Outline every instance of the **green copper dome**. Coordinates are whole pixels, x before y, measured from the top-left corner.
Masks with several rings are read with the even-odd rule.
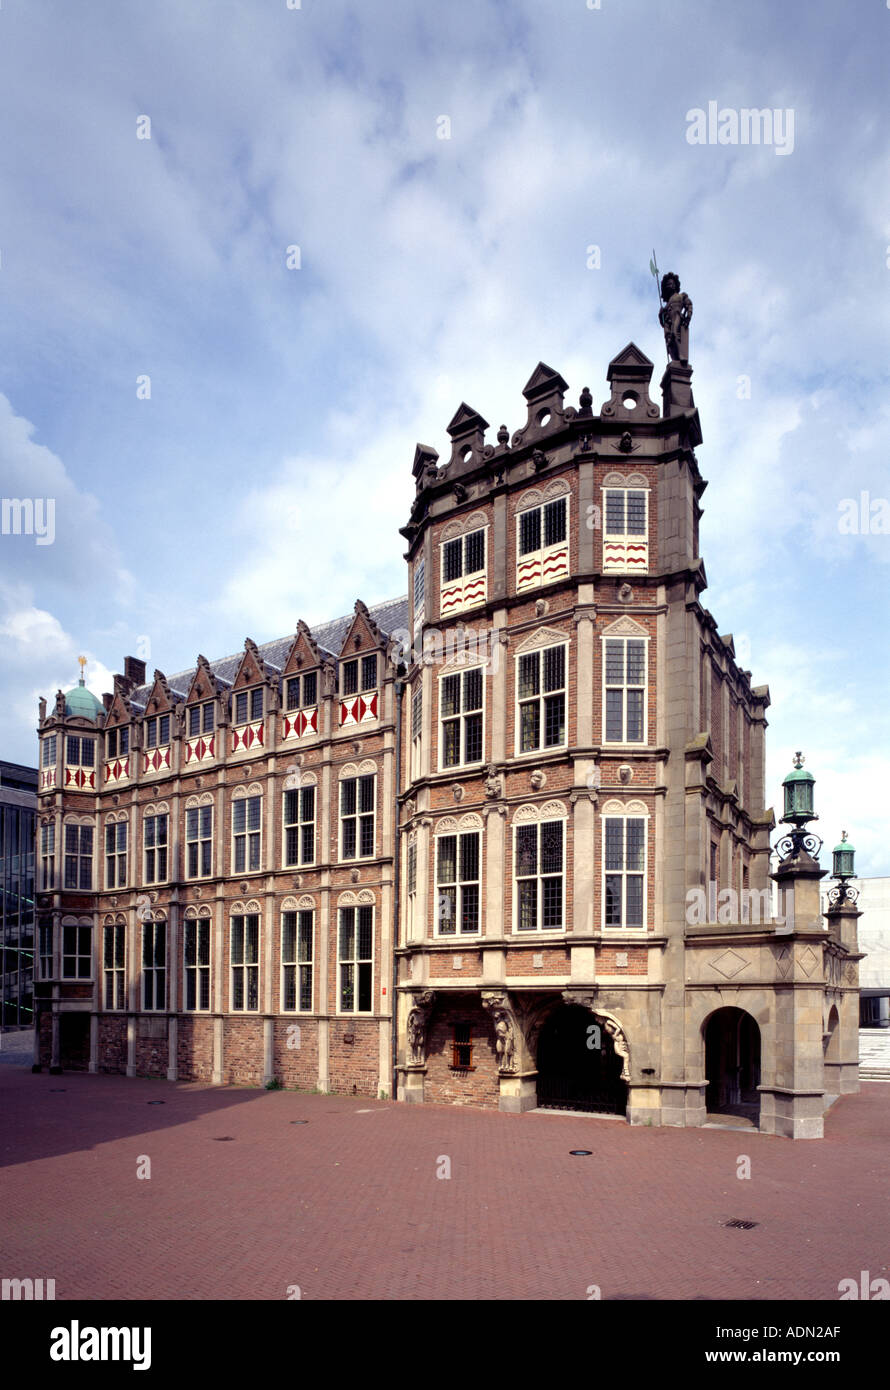
[[[832,853],[835,854],[840,852],[845,853],[855,853],[855,848],[849,841],[843,840],[834,847]]]
[[[103,703],[85,687],[84,680],[82,676],[77,686],[65,694],[66,715],[77,716],[92,720],[104,709]]]
[[[814,783],[815,778],[809,771],[802,768],[795,768],[784,777],[782,785],[804,782]]]

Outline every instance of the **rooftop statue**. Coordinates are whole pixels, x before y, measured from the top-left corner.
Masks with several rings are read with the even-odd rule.
[[[669,360],[678,362],[688,367],[688,353],[689,325],[692,315],[693,305],[688,295],[681,291],[679,276],[672,272],[667,272],[663,277],[661,283],[661,297],[664,302],[659,312],[659,321],[663,327]]]

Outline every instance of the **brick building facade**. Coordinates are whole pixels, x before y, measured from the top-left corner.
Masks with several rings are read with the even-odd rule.
[[[822,923],[815,860],[785,865],[796,890],[793,928],[770,919],[769,835],[774,823],[763,782],[767,687],[755,687],[702,602],[700,428],[688,364],[671,361],[662,380],[662,409],[648,395],[653,364],[632,343],[608,365],[609,396],[596,415],[588,389],[569,407],[564,379],[541,362],[526,385],[527,423],[487,445],[482,416],[462,404],[449,425],[450,457],[418,444],[413,470],[417,490],[406,527],[409,596],[285,638],[166,679],[130,657],[102,706],[80,687],[41,711],[41,800],[39,821],[40,1063],[186,1078],[302,1086],[401,1099],[526,1109],[539,1104],[623,1113],[634,1123],[702,1124],[709,1112],[731,1112],[777,1134],[820,1135],[825,1094],[856,1087],[855,915]],[[696,894],[722,910],[695,915]]]

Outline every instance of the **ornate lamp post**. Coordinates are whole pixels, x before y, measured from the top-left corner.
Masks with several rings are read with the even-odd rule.
[[[783,780],[785,813],[781,820],[792,827],[791,831],[778,841],[776,848],[782,861],[793,859],[803,852],[815,859],[822,847],[822,840],[807,828],[808,823],[819,818],[814,810],[814,789],[815,779],[811,773],[803,769],[804,755],[799,751],[794,754],[794,768]]]
[[[832,875],[839,882],[829,890],[828,899],[832,907],[839,907],[845,904],[855,904],[859,896],[858,890],[848,887],[848,880],[854,877],[854,847],[847,839],[847,833],[844,829],[841,840],[835,847],[832,854]]]

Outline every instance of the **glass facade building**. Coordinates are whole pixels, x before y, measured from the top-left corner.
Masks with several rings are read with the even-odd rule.
[[[35,840],[37,794],[37,770],[0,760],[0,978],[2,993],[0,1025],[4,1031],[33,1027]]]

